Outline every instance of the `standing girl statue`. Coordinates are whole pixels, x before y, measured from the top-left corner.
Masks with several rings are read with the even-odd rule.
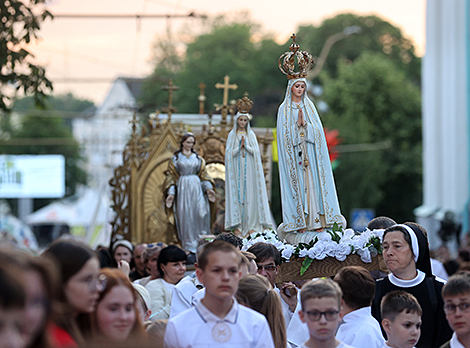
[[[322,231],[325,227],[330,227],[335,223],[342,224],[343,219],[341,215],[325,136],[321,121],[314,104],[308,97],[306,91],[307,84],[306,77],[308,72],[313,66],[313,58],[308,52],[300,51],[293,35],[294,41],[290,48],[290,52],[283,53],[279,60],[279,68],[289,79],[284,101],[278,109],[277,124],[278,161],[279,167],[282,202],[283,220],[283,232],[289,232]],[[294,56],[298,59],[299,72],[294,72]]]
[[[176,222],[177,232],[182,245],[183,250],[195,253],[198,241],[200,236],[210,234],[211,216],[209,202],[215,202],[215,193],[213,189],[214,185],[212,180],[205,169],[205,161],[194,151],[195,137],[192,133],[187,133],[183,135],[180,145],[180,149],[177,150],[169,161],[168,168],[164,184],[164,191],[166,194],[166,206],[169,210],[173,206],[173,211]]]
[[[244,98],[237,101],[238,112],[232,129],[228,136],[225,156],[226,174],[226,193],[225,229],[234,231],[238,236],[245,237],[254,232],[262,232],[267,228],[271,228],[271,220],[264,173],[257,139],[249,124],[251,117],[249,113],[253,103],[245,94]]]

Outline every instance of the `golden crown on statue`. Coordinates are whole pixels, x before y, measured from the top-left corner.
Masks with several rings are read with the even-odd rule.
[[[314,62],[314,58],[309,52],[300,50],[300,46],[295,42],[296,36],[294,33],[291,37],[293,40],[293,42],[289,48],[290,52],[286,52],[281,55],[279,59],[279,70],[286,75],[288,79],[302,78],[307,76],[308,72],[313,68]],[[294,58],[297,57],[298,64],[299,68],[299,72],[295,72]]]
[[[239,112],[244,114],[245,113],[249,113],[253,105],[253,101],[248,98],[248,93],[246,92],[245,91],[244,96],[242,99],[238,99],[236,105],[238,109]]]

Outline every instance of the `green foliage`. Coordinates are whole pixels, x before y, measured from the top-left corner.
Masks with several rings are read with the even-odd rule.
[[[168,85],[169,79],[175,79],[175,74],[166,70],[162,68],[157,68],[152,75],[146,78],[143,84],[139,98],[139,102],[142,106],[140,112],[155,112],[158,108],[161,112],[162,107],[168,106],[168,93],[163,91],[162,92],[162,87]],[[175,98],[172,103],[178,107],[178,112],[181,112],[178,101],[175,104]]]
[[[65,112],[81,112],[89,108],[94,106],[93,102],[85,99],[76,98],[72,93],[62,94],[64,95],[47,96],[44,100],[44,108],[48,110],[53,110]],[[34,108],[35,106],[34,97],[25,97],[15,101],[12,110],[16,112],[23,113]]]
[[[199,36],[192,42],[187,45],[186,58],[183,62],[181,70],[177,72],[164,68],[163,64],[159,64],[143,89],[145,91],[140,100],[147,108],[150,104],[154,108],[167,104],[167,93],[162,93],[161,89],[162,85],[167,84],[168,78],[175,77],[174,83],[181,88],[176,94],[174,103],[178,108],[178,112],[185,113],[197,113],[199,105],[198,99],[199,91],[198,85],[202,82],[206,85],[206,111],[214,110],[214,103],[222,104],[223,91],[215,88],[215,83],[222,83],[225,75],[230,75],[230,83],[238,84],[238,90],[230,92],[230,99],[241,98],[246,90],[255,103],[253,114],[271,117],[274,124],[277,107],[280,103],[286,83],[286,79],[279,71],[277,67],[277,57],[283,52],[283,48],[277,44],[272,39],[266,38],[256,43],[252,43],[252,26],[246,23],[234,23],[230,24],[215,25],[210,32]]]
[[[302,263],[300,271],[300,275],[302,276],[310,266],[312,263],[313,261],[314,260],[308,257],[305,257],[305,258]]]
[[[82,159],[79,145],[74,139],[70,130],[66,125],[64,119],[60,117],[60,113],[51,111],[51,117],[37,117],[42,116],[42,112],[32,110],[22,119],[20,127],[10,134],[10,142],[16,139],[26,139],[30,140],[37,139],[37,143],[32,142],[24,145],[16,144],[12,147],[8,142],[0,144],[0,153],[5,154],[17,155],[30,154],[38,155],[53,154],[60,154],[64,156],[66,161],[65,183],[66,185],[66,196],[70,196],[74,194],[78,184],[86,184],[87,179],[87,175],[79,166]],[[56,138],[62,143],[59,145],[46,145],[40,140],[45,138],[47,139]]]
[[[80,167],[82,159],[80,146],[73,137],[70,127],[67,123],[68,118],[93,106],[92,101],[76,98],[70,93],[65,95],[49,96],[44,100],[44,109],[35,108],[33,97],[27,97],[17,100],[11,109],[22,116],[14,116],[20,122],[11,122],[12,116],[8,115],[0,119],[2,128],[0,134],[0,153],[16,155],[30,154],[34,155],[59,154],[65,156],[65,172],[66,196],[71,196],[75,194],[78,185],[85,185],[87,181],[87,174]],[[36,199],[34,203],[36,209],[49,203],[49,199]]]
[[[325,74],[321,76],[325,87],[325,99],[330,106],[331,110],[327,117],[323,117],[324,126],[338,129],[344,145],[352,144],[388,142],[390,146],[386,150],[341,153],[341,165],[334,171],[339,199],[343,213],[347,214],[352,208],[367,207],[375,208],[377,214],[390,216],[399,221],[410,220],[413,216],[412,210],[421,203],[421,110],[419,89],[409,81],[401,69],[381,54],[377,53],[365,52],[353,63],[339,62],[338,67],[338,78],[333,80]]]
[[[326,20],[319,27],[309,26],[302,26],[298,29],[297,36],[302,49],[308,50],[314,56],[318,57],[322,48],[328,37],[342,31],[346,28],[352,26],[359,26],[362,31],[358,34],[353,34],[334,44],[327,58],[324,68],[332,77],[337,77],[337,63],[338,59],[349,61],[354,61],[366,52],[375,52],[392,61],[396,64],[398,68],[404,72],[413,83],[420,85],[420,68],[421,60],[415,54],[414,47],[411,41],[402,34],[401,30],[388,22],[376,16],[359,16],[349,13],[345,13]]]
[[[366,244],[366,246],[370,249],[375,250],[378,254],[382,254],[382,245],[381,241],[379,237],[374,236],[370,238],[369,243]]]
[[[52,90],[52,83],[45,77],[45,69],[40,66],[32,64],[30,61],[32,54],[24,48],[26,44],[30,43],[33,38],[37,38],[37,33],[40,29],[41,23],[48,18],[52,18],[51,13],[41,7],[46,1],[44,0],[29,0],[28,6],[25,1],[13,0],[4,0],[0,2],[0,20],[2,24],[0,32],[0,111],[8,111],[11,98],[11,94],[7,90],[13,88],[17,90],[21,90],[26,94],[33,94],[36,104],[43,106],[43,101],[46,92]]]
[[[378,143],[389,144],[389,149],[377,151],[354,151],[341,153],[340,164],[334,173],[342,211],[346,217],[352,208],[367,207],[374,208],[378,214],[391,216],[398,220],[412,219],[412,209],[421,203],[421,118],[419,85],[420,81],[420,58],[415,55],[413,44],[398,28],[376,16],[359,16],[352,14],[341,14],[323,22],[320,26],[301,26],[297,31],[297,41],[301,47],[318,57],[328,38],[353,25],[361,26],[361,33],[351,35],[335,43],[331,49],[322,73],[315,82],[323,85],[326,93],[321,97],[329,104],[330,112],[322,116],[323,125],[330,129],[338,129],[344,145]],[[215,90],[215,84],[223,81],[225,75],[230,75],[230,82],[238,84],[238,89],[230,92],[230,99],[240,98],[246,90],[254,102],[252,127],[275,127],[278,106],[282,102],[287,82],[285,77],[278,69],[278,57],[287,50],[291,40],[280,46],[271,38],[261,36],[254,25],[247,20],[240,20],[229,23],[222,19],[212,23],[209,29],[189,42],[184,56],[177,56],[166,48],[167,56],[174,60],[171,65],[160,56],[154,73],[149,79],[141,99],[142,103],[153,111],[166,105],[169,96],[161,90],[171,76],[180,88],[173,102],[181,113],[196,113],[198,109],[199,82],[206,85],[206,111],[214,110],[214,103],[222,103],[222,90]],[[272,209],[274,217],[282,218],[277,166],[273,164]]]
[[[339,243],[341,239],[342,233],[343,235],[342,226],[340,226],[335,222],[333,225],[332,230],[327,229],[326,232],[330,234],[333,242]]]

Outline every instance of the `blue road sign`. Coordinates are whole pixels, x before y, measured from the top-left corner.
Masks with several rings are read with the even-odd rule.
[[[353,209],[351,213],[351,227],[356,231],[357,231],[361,232],[365,230],[369,221],[373,219],[375,216],[375,211],[372,209]]]

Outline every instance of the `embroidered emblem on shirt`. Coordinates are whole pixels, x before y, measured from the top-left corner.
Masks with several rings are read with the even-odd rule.
[[[212,338],[217,342],[220,343],[224,343],[228,342],[231,338],[232,337],[232,333],[230,328],[226,323],[222,322],[217,322],[214,326],[211,331]]]

